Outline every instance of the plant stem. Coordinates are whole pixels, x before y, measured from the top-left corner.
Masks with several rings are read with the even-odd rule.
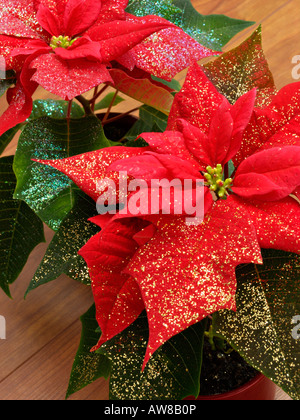
[[[102,94],[103,93],[108,89],[109,85],[105,85],[98,93],[98,89],[96,87],[95,92],[95,93],[93,97],[90,101],[91,104],[95,106],[96,101]]]
[[[111,102],[109,107],[102,121],[102,124],[105,124],[108,118],[114,103],[117,96],[119,92],[119,90],[116,90],[116,91]]]
[[[90,101],[85,98],[81,95],[77,96],[76,96],[75,100],[76,99],[83,107],[85,111],[86,115],[94,115],[94,114],[90,106]]]
[[[105,121],[103,119],[102,124],[104,125],[114,122],[121,119],[126,116],[140,109],[140,107],[136,107],[138,108],[135,108],[131,110],[117,116],[112,118]]]
[[[98,91],[99,86],[96,86],[94,89],[94,95],[92,99],[90,101],[90,105],[93,112],[94,112],[95,108],[95,104],[96,100],[95,98],[97,97]]]
[[[71,116],[71,113],[73,100],[70,100],[68,104],[67,116],[67,120],[70,120]]]

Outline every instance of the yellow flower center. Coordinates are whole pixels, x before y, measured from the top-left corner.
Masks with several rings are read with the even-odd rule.
[[[228,179],[224,180],[224,177],[222,165],[218,164],[215,169],[209,166],[206,169],[207,172],[204,175],[206,181],[205,185],[209,187],[211,191],[213,191],[219,198],[226,199],[229,194],[228,191],[232,186],[233,180],[230,178],[226,178]]]
[[[69,36],[64,36],[60,35],[59,37],[53,36],[51,40],[50,45],[54,50],[57,48],[64,48],[66,49],[72,45],[78,38],[71,39]]]

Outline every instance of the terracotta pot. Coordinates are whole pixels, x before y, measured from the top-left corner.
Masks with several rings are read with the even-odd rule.
[[[199,396],[196,400],[259,400],[275,400],[276,387],[274,383],[267,378],[261,374],[259,374],[253,379],[249,382],[241,387],[235,390],[222,394],[211,396]],[[195,400],[194,397],[189,397],[185,400]]]

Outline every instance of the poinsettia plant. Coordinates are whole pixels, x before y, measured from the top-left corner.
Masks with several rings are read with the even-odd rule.
[[[63,0],[1,0],[0,53],[5,59],[6,77],[1,83],[1,94],[6,93],[8,108],[0,118],[0,148],[1,154],[19,131],[20,135],[15,156],[1,158],[1,223],[11,223],[0,236],[3,253],[0,287],[10,296],[9,287],[17,278],[33,248],[43,240],[43,223],[56,232],[26,293],[65,274],[92,288],[95,303],[82,318],[82,337],[71,375],[68,396],[100,377],[110,378],[110,397],[117,399],[180,399],[199,394],[204,341],[207,337],[211,345],[236,351],[250,365],[271,379],[294,398],[299,398],[299,348],[291,333],[291,319],[299,313],[300,149],[299,135],[300,83],[288,85],[278,92],[262,50],[260,27],[237,48],[222,55],[222,48],[237,32],[253,24],[220,16],[202,16],[185,0],[140,1],[136,0]],[[178,195],[172,190],[166,201],[162,200],[163,188],[155,191],[158,206],[154,212],[150,202],[153,179],[189,185],[192,207],[178,209]],[[111,116],[112,107],[129,96],[140,103],[133,125],[115,140],[108,129],[124,120],[124,115]],[[62,99],[32,100],[41,87]],[[184,85],[180,86],[174,77],[183,69],[188,69]],[[201,204],[201,218],[194,214],[197,204]],[[142,188],[128,188],[132,181],[139,182]],[[200,66],[200,59],[219,56]],[[106,194],[112,184],[113,195]]]

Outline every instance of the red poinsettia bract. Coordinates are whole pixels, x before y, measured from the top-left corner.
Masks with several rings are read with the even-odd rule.
[[[156,76],[169,79],[189,65],[192,57],[199,59],[212,55],[213,51],[202,46],[177,27],[166,20],[156,16],[136,17],[124,12],[129,0],[1,0],[0,23],[0,54],[6,59],[7,69],[15,70],[17,77],[17,86],[8,92],[9,110],[0,118],[0,135],[13,126],[25,120],[30,114],[32,107],[31,97],[38,85],[68,101],[102,83],[113,81],[109,71],[112,62],[117,61],[131,71],[137,67]],[[155,32],[156,38],[150,38]]]
[[[262,264],[261,248],[270,248],[300,253],[300,205],[292,196],[300,189],[300,134],[299,130],[300,104],[300,83],[295,83],[282,89],[266,108],[255,108],[256,89],[249,92],[231,106],[207,78],[197,63],[191,68],[181,92],[175,97],[166,132],[141,134],[150,147],[138,148],[115,147],[62,160],[45,162],[65,173],[95,200],[104,192],[96,189],[96,180],[107,178],[118,182],[118,171],[125,171],[133,178],[148,181],[159,176],[169,179],[194,178],[196,173],[205,180],[205,219],[200,225],[187,225],[185,215],[146,214],[142,215],[99,215],[91,220],[102,227],[101,232],[90,240],[80,252],[90,269],[99,325],[102,330],[101,344],[123,330],[146,308],[149,325],[149,338],[145,364],[155,350],[170,338],[218,310],[225,309],[236,310],[236,281],[235,272],[237,265],[245,263]]]

